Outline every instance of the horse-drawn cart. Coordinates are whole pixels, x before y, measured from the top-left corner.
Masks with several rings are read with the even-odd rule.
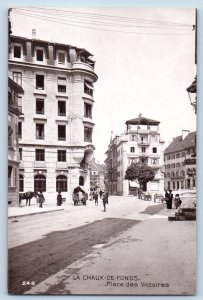
[[[77,187],[73,190],[73,199],[74,205],[78,205],[81,204],[86,205],[86,203],[88,199],[88,195],[85,191],[84,189],[79,186]]]

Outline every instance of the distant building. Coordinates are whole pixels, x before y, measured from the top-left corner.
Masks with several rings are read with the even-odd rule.
[[[8,204],[14,206],[19,206],[19,198],[18,194],[19,190],[19,169],[20,159],[19,154],[18,133],[18,116],[22,115],[21,106],[21,96],[23,93],[23,88],[16,83],[10,78],[8,78]]]
[[[126,121],[126,131],[122,135],[112,138],[107,151],[106,152],[107,157],[105,161],[106,165],[106,179],[105,177],[106,187],[110,194],[119,195],[125,195],[134,194],[135,190],[139,185],[135,182],[131,182],[125,179],[125,173],[128,167],[133,163],[141,163],[152,167],[155,173],[155,178],[144,186],[144,190],[153,194],[158,193],[162,193],[164,189],[163,160],[163,153],[164,141],[161,139],[159,131],[159,122],[154,120],[143,117],[141,115],[137,118]]]
[[[21,160],[20,167],[20,192],[33,191],[43,191],[47,202],[55,201],[57,191],[61,191],[64,198],[70,197],[75,186],[82,185],[87,192],[90,188],[90,181],[88,167],[88,163],[92,158],[94,147],[92,139],[92,135],[94,124],[92,117],[93,106],[94,102],[94,83],[98,78],[94,71],[94,66],[95,62],[92,59],[92,54],[82,48],[78,48],[70,45],[40,40],[36,38],[36,33],[34,30],[32,39],[16,36],[10,36],[11,46],[9,50],[9,76],[16,82],[22,84],[24,91],[24,95],[22,98],[22,109],[24,114],[19,119],[18,131],[20,139],[19,143]]]
[[[105,166],[101,164],[95,162],[95,158],[94,158],[90,161],[89,165],[90,171],[90,186],[91,190],[95,190],[99,191],[100,190],[104,191],[105,187],[104,181],[105,171]]]
[[[169,145],[164,151],[165,178],[165,189],[179,190],[180,189],[189,189],[195,187],[196,183],[196,132],[190,132],[187,130],[183,130],[182,135],[175,137]]]

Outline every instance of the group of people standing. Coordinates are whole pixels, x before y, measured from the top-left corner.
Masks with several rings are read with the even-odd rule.
[[[108,196],[109,196],[108,192],[103,192],[101,189],[99,193],[95,191],[93,191],[92,195],[94,202],[95,200],[95,205],[99,206],[98,205],[98,201],[99,195],[101,200],[102,200],[104,209],[104,212],[106,212],[106,204],[108,204]]]
[[[179,194],[176,194],[174,198],[173,197],[172,190],[167,191],[169,190],[167,190],[165,193],[165,198],[167,209],[172,209],[173,203],[174,201],[174,205],[176,209],[180,207],[182,203],[181,199],[180,198]]]

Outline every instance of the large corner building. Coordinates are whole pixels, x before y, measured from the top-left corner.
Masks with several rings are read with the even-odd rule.
[[[45,41],[36,38],[34,31],[34,35],[32,39],[16,36],[10,36],[11,45],[9,56],[9,76],[24,89],[24,94],[22,97],[22,110],[23,114],[19,118],[18,129],[20,158],[21,162],[19,168],[19,188],[20,192],[43,190],[46,200],[50,202],[55,200],[57,191],[62,191],[63,198],[68,198],[72,192],[73,188],[79,185],[83,186],[88,191],[90,187],[88,164],[92,157],[94,146],[92,142],[92,134],[94,124],[92,118],[92,110],[94,102],[94,84],[97,80],[97,76],[94,71],[94,62],[91,54],[87,50],[69,45]]]
[[[133,163],[139,163],[146,164],[151,167],[152,167],[155,173],[155,178],[144,186],[144,190],[149,192],[152,194],[159,193],[163,193],[164,189],[164,175],[163,162],[164,142],[160,136],[159,129],[159,121],[153,120],[140,116],[137,118],[126,121],[126,131],[121,135],[112,137],[106,153],[107,157],[105,162],[106,164],[106,176],[105,180],[106,184],[106,188],[110,194],[119,195],[127,195],[134,194],[135,190],[138,186],[135,182],[131,182],[125,179],[125,173],[128,167]]]

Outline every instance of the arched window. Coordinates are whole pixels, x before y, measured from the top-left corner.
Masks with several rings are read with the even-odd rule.
[[[24,190],[24,179],[23,175],[20,174],[19,177],[19,192],[23,192]]]
[[[175,174],[173,170],[171,173],[171,176],[172,178],[175,177]]]
[[[167,177],[170,177],[170,172],[168,172],[167,175]]]
[[[39,191],[46,192],[46,177],[43,175],[36,175],[34,178],[34,191],[37,192],[41,192]]]
[[[57,175],[56,182],[56,191],[59,192],[59,191],[63,192],[67,192],[68,188],[67,190],[67,177],[63,175],[59,175],[58,177]]]
[[[84,186],[84,178],[85,177],[81,176],[79,178],[79,184],[80,186]]]
[[[179,171],[176,171],[176,177],[179,177]]]

